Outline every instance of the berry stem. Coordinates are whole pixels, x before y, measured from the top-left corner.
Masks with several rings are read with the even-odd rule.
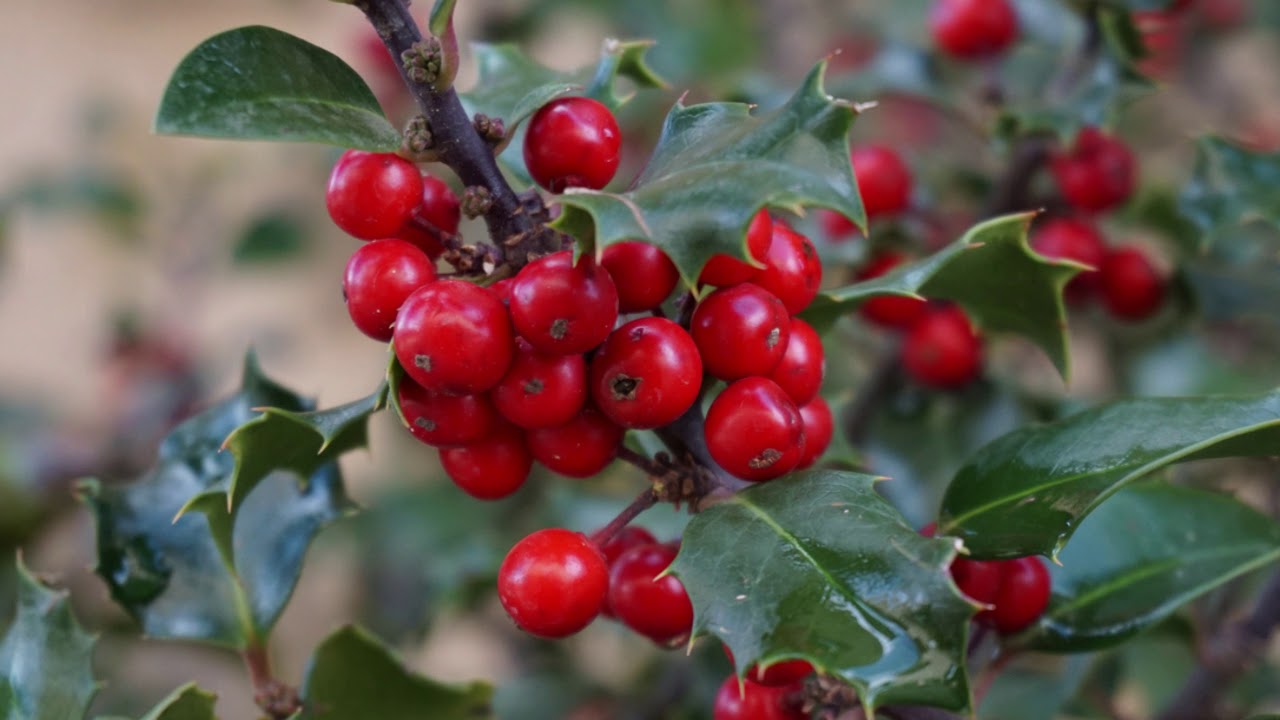
[[[611,521],[605,526],[590,536],[590,540],[597,546],[602,546],[609,542],[620,531],[639,515],[656,504],[659,499],[658,493],[651,487],[641,493]]]
[[[433,139],[433,146],[442,161],[448,165],[468,187],[483,187],[488,191],[491,202],[483,214],[500,263],[519,268],[535,257],[559,250],[563,244],[563,236],[548,228],[528,213],[523,203],[506,181],[498,167],[492,148],[476,130],[472,118],[467,115],[454,89],[437,90],[429,83],[412,81],[399,57],[424,39],[404,0],[357,0],[353,3],[365,14],[397,63],[407,87],[425,117]]]
[[[297,690],[275,678],[271,670],[268,649],[265,643],[258,642],[249,645],[242,652],[242,659],[249,673],[255,702],[262,711],[273,720],[282,720],[293,716],[302,706]]]
[[[661,477],[669,471],[661,465],[654,459],[637,452],[625,446],[619,447],[617,457],[620,459],[636,467],[651,477]]]

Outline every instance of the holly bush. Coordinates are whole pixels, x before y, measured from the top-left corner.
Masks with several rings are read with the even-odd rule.
[[[697,53],[741,31],[733,2],[700,24],[669,9],[606,5],[622,31],[650,31],[673,44],[603,38],[597,63],[574,71],[545,67],[514,43],[474,45],[475,83],[454,87],[465,62],[449,0],[418,19],[401,0],[350,0],[379,41],[372,85],[333,53],[279,29],[249,25],[215,34],[180,61],[158,106],[156,132],[230,139],[321,143],[338,149],[323,200],[333,224],[356,239],[341,284],[354,329],[388,348],[365,397],[324,409],[269,376],[249,350],[239,391],[181,421],[161,441],[150,470],[128,482],[85,478],[76,488],[94,519],[98,576],[148,639],[218,645],[242,656],[254,702],[268,718],[863,718],[1241,717],[1279,707],[1278,660],[1267,644],[1280,618],[1280,575],[1259,575],[1280,558],[1276,290],[1280,285],[1280,159],[1269,127],[1235,116],[1202,138],[1172,137],[1159,114],[1167,95],[1195,90],[1194,73],[1253,21],[1275,48],[1276,9],[1222,0],[937,0],[831,10],[821,49],[789,47],[769,62],[699,63]],[[7,718],[85,718],[95,691],[94,638],[73,619],[66,599],[18,563],[18,612],[0,648]],[[339,519],[360,548],[369,605],[356,623],[317,636],[305,677],[278,677],[270,663],[273,627],[292,596],[313,538]],[[427,619],[462,615],[491,627],[523,669],[500,685],[444,683],[409,670],[393,647]],[[338,460],[368,445],[370,419],[381,412],[426,446],[410,468],[422,490],[389,492],[363,508],[347,497]],[[215,698],[194,678],[145,716],[173,720],[215,718]],[[490,35],[520,37],[555,8],[589,13],[593,5],[547,2],[488,21]],[[1092,391],[1067,392],[1079,339],[1092,349]],[[809,54],[814,65],[788,78],[786,58]],[[619,664],[629,668],[608,678],[592,664]]]

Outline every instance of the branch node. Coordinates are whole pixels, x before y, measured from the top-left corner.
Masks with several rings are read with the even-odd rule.
[[[493,197],[489,189],[483,186],[467,186],[461,201],[461,210],[466,217],[473,219],[487,214],[492,207]]]
[[[437,159],[435,151],[435,139],[425,115],[418,114],[411,118],[407,123],[403,132],[403,140],[401,148],[401,154],[414,162],[428,162]]]
[[[422,84],[434,84],[440,76],[443,58],[443,50],[439,39],[430,36],[412,44],[409,48],[401,53],[401,59],[406,76],[411,82]]]
[[[492,118],[482,113],[476,113],[473,118],[473,125],[476,131],[487,143],[496,148],[502,144],[506,138],[505,124],[501,118]]]

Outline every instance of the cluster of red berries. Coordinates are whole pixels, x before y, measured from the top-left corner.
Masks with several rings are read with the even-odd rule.
[[[975,602],[989,606],[974,617],[975,621],[993,627],[1000,633],[1011,634],[1026,628],[1039,619],[1048,605],[1051,594],[1051,578],[1043,561],[1037,555],[1006,560],[981,561],[957,556],[948,570],[959,590]],[[937,526],[931,523],[920,530],[922,535],[933,538]]]
[[[1016,41],[1019,31],[1018,17],[1009,0],[937,0],[932,7],[929,16],[929,28],[935,44],[945,53],[955,58],[966,61],[986,60],[1001,55]]]

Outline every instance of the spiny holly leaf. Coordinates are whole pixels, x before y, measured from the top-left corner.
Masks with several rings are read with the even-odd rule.
[[[168,83],[154,125],[157,133],[251,140],[319,142],[340,147],[393,152],[400,146],[400,135],[383,114],[377,100],[358,74],[337,56],[302,39],[269,27],[251,26],[226,31],[203,42],[183,59]]]
[[[947,571],[956,547],[947,541],[920,537],[873,488],[876,477],[816,469],[751,488],[693,517],[684,533],[681,549],[671,569],[685,585],[695,610],[695,629],[717,635],[732,650],[739,673],[756,660],[765,665],[788,658],[802,658],[855,687],[870,716],[881,703],[909,703],[963,709],[971,703],[964,667],[968,620],[974,611],[953,586]]]
[[[434,720],[480,720],[493,717],[490,708],[492,689],[484,683],[474,683],[464,686],[445,685],[411,673],[379,641],[360,629],[348,625],[329,636],[314,652],[302,691],[304,705],[301,720],[372,718],[380,720],[418,720],[428,716]]]
[[[1050,424],[1021,428],[984,446],[958,471],[944,497],[938,533],[961,537],[974,556],[981,558],[1008,558],[1034,554],[1057,554],[1089,513],[1126,484],[1180,461],[1238,456],[1275,455],[1280,447],[1280,390],[1260,396],[1138,399],[1111,403]]]
[[[1038,623],[1012,640],[1018,645],[1046,651],[1069,652],[1093,650],[1116,645],[1159,622],[1187,602],[1243,574],[1280,560],[1280,524],[1229,496],[1203,490],[1162,484],[1148,484],[1125,488],[1088,517],[1058,557],[1063,566],[1051,568],[1053,596],[1049,607]]]
[[[874,296],[890,294],[953,300],[963,306],[983,330],[1021,334],[1043,349],[1065,378],[1070,371],[1062,288],[1083,266],[1059,260],[1049,260],[1032,252],[1027,244],[1027,230],[1034,216],[1033,212],[992,219],[976,225],[955,242],[931,256],[879,278],[820,293],[802,316],[821,330],[840,316]]]
[[[189,683],[178,688],[160,702],[140,720],[217,720],[214,710],[217,694],[203,690],[193,683]],[[98,720],[128,720],[125,718],[111,717],[109,718],[98,718]]]
[[[237,508],[234,517],[227,510],[226,497],[236,460],[222,449],[223,441],[233,430],[259,415],[257,408],[266,405],[302,413],[310,409],[308,402],[263,376],[252,354],[247,357],[241,392],[180,424],[162,443],[157,466],[133,484],[105,486],[95,481],[82,482],[81,491],[97,522],[98,571],[116,601],[141,622],[146,633],[154,637],[193,639],[238,648],[269,630],[290,597],[310,541],[323,526],[341,514],[348,505],[336,465],[330,462],[304,477],[285,470],[269,474]],[[201,513],[178,514],[202,498]]]
[[[95,638],[84,631],[71,613],[67,592],[52,590],[30,574],[19,557],[17,564],[17,612],[0,645],[0,710],[6,720],[43,720],[53,718],[74,720],[83,717],[97,688],[91,665]]]
[[[1197,147],[1197,158],[1194,173],[1182,190],[1180,206],[1184,215],[1203,232],[1201,246],[1206,246],[1218,230],[1257,219],[1280,230],[1280,200],[1275,189],[1280,183],[1280,153],[1263,153],[1240,147],[1222,138],[1209,136],[1200,140]]]
[[[825,62],[816,65],[794,96],[777,110],[753,115],[749,106],[740,103],[676,104],[666,118],[661,136],[645,170],[627,192],[614,193],[572,188],[559,198],[564,210],[554,224],[596,250],[623,240],[641,240],[661,246],[675,263],[688,286],[692,288],[703,265],[718,252],[746,259],[745,232],[752,215],[765,205],[800,212],[804,207],[817,206],[837,210],[865,228],[865,215],[849,161],[848,133],[858,110],[851,104],[828,97],[821,85]]]

